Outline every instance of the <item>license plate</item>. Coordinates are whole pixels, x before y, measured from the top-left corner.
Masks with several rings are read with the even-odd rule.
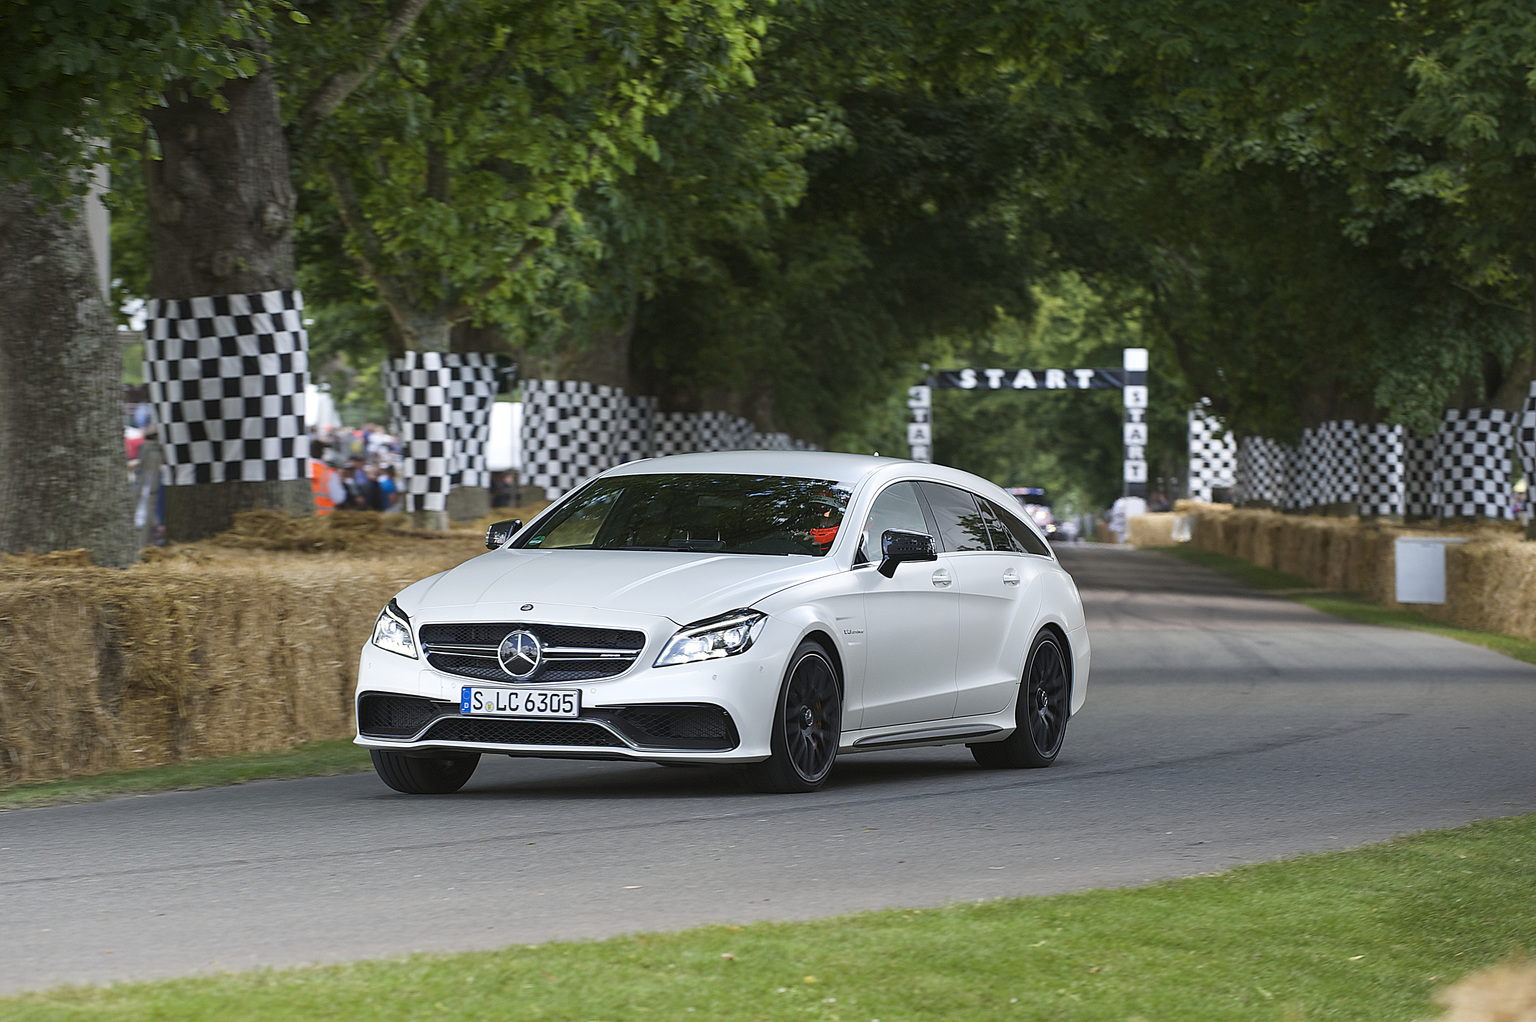
[[[561,718],[574,718],[579,716],[579,691],[513,688],[483,688],[466,686],[461,689],[461,714],[522,717]]]

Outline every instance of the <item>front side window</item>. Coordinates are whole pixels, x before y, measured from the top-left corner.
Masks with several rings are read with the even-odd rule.
[[[898,482],[883,490],[873,504],[861,532],[860,545],[856,563],[879,561],[882,555],[882,538],[885,531],[895,529],[927,534],[929,530],[917,493],[915,484],[911,482]]]
[[[986,527],[975,500],[969,492],[941,483],[922,482],[922,489],[936,520],[940,534],[938,538],[944,550],[950,552],[987,551],[991,549]]]
[[[597,480],[583,489],[515,546],[543,549],[655,550],[781,555],[824,556],[839,532],[850,489],[837,481],[775,476],[683,474],[620,476]]]

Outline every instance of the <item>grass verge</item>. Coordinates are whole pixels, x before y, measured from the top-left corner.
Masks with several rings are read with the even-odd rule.
[[[243,783],[256,780],[336,775],[370,769],[369,752],[354,745],[348,740],[306,743],[289,750],[198,759],[177,764],[113,772],[66,780],[0,785],[0,811],[99,801],[111,798],[176,790],[187,790]]]
[[[1466,629],[1431,619],[1416,611],[1384,607],[1361,594],[1319,591],[1305,579],[1259,566],[1235,557],[1208,550],[1180,546],[1145,548],[1217,571],[1257,588],[1267,590],[1304,590],[1284,594],[1320,611],[1362,623],[1428,632],[1484,647],[1527,663],[1536,664],[1536,642],[1508,635]]]
[[[854,915],[806,922],[719,926],[582,943],[568,943],[93,988],[67,988],[0,1001],[0,1015],[13,1022],[84,1019],[147,1020],[471,1019],[884,1020],[1286,1020],[1319,1019],[1383,1022],[1429,1017],[1431,992],[1489,963],[1525,956],[1536,943],[1536,814],[1488,821],[1352,850],[1251,866],[1137,888]]]

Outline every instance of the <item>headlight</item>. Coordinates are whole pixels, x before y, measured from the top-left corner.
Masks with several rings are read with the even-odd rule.
[[[757,611],[742,609],[687,626],[676,633],[654,663],[656,667],[670,666],[726,657],[739,654],[750,648],[759,633],[767,615]]]
[[[375,645],[385,650],[414,659],[418,657],[408,617],[392,599],[380,614],[376,622],[371,641]]]

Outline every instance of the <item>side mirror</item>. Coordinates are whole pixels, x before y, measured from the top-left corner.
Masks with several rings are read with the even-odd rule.
[[[927,534],[895,529],[885,531],[882,536],[882,559],[877,570],[887,578],[893,577],[897,567],[901,563],[912,561],[937,561],[937,554],[933,538]]]
[[[514,519],[493,523],[487,530],[485,541],[486,547],[492,550],[500,548],[515,533],[522,527],[523,521]]]

